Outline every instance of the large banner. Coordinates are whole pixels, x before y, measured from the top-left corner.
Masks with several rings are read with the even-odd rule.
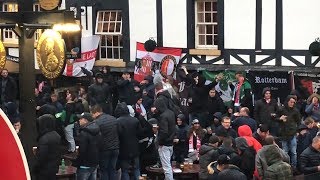
[[[262,90],[266,87],[270,87],[272,96],[275,99],[281,102],[283,102],[288,95],[290,94],[291,90],[290,74],[287,72],[279,72],[259,71],[249,71],[246,75],[252,87],[252,92],[254,96],[254,99],[257,100],[262,98]]]
[[[159,69],[162,74],[165,75],[173,75],[175,72],[175,67],[179,60],[183,49],[179,48],[158,47],[152,52],[147,52],[144,47],[144,44],[142,43],[137,42],[136,62],[140,62],[136,64],[134,74],[134,79],[138,81],[139,82],[143,80],[145,76],[150,75],[152,75],[152,69],[157,70],[155,69]]]
[[[320,92],[320,74],[299,73],[296,73],[294,77],[295,81],[295,88],[299,94],[301,98],[306,99],[312,94],[318,92]]]
[[[66,65],[64,70],[63,75],[67,76],[78,77],[84,76],[86,75],[82,72],[81,67],[83,67],[88,70],[92,70],[93,67],[95,62],[97,50],[99,44],[100,38],[101,37],[97,35],[93,35],[95,36],[83,37],[81,39],[81,58],[79,59],[67,59]]]

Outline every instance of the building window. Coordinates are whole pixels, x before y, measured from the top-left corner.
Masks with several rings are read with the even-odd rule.
[[[195,36],[196,44],[196,48],[217,48],[218,46],[218,29],[217,8],[217,0],[200,0],[196,1],[195,11],[196,31],[195,33],[196,37]]]
[[[38,29],[35,31],[34,38],[36,42],[39,40],[39,39],[42,33],[42,29]],[[41,11],[40,8],[40,4],[39,3],[35,3],[34,5],[33,3],[33,11],[36,12],[40,12]]]
[[[15,34],[11,29],[3,29],[2,34],[4,42],[5,41],[9,41],[13,42],[12,41],[16,42],[18,41],[18,37]],[[18,10],[18,4],[16,3],[3,3],[3,7],[2,5],[3,12],[17,12]]]
[[[122,31],[122,20],[121,11],[115,10],[112,10],[108,11],[98,11],[97,16],[95,33],[101,35],[101,39],[99,48],[100,58],[101,59],[121,59],[121,49],[123,48]]]

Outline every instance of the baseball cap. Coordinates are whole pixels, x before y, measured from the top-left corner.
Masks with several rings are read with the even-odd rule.
[[[86,112],[83,113],[79,115],[76,116],[80,119],[83,118],[90,122],[92,122],[94,120],[91,114]]]

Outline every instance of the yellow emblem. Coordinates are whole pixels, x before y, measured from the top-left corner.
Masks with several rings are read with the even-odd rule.
[[[6,63],[6,53],[4,45],[3,44],[1,40],[0,42],[0,70],[4,68]]]
[[[50,79],[54,79],[60,75],[65,63],[65,46],[64,41],[61,36],[61,34],[53,30],[48,29],[43,33],[38,41],[36,52],[37,52],[37,62],[40,69],[46,78]]]

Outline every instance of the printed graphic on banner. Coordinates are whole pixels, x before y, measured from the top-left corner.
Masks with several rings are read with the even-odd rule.
[[[78,77],[85,76],[85,75],[81,68],[82,67],[88,70],[88,71],[92,70],[93,67],[95,62],[97,50],[99,44],[100,38],[100,36],[94,35],[95,36],[83,37],[81,39],[81,58],[79,59],[67,59],[66,65],[64,70],[63,75],[67,76]]]
[[[254,99],[257,100],[262,98],[262,92],[263,88],[268,87],[270,87],[272,96],[272,98],[278,100],[278,97],[282,103],[290,92],[291,90],[290,76],[291,75],[286,72],[279,72],[259,71],[249,71],[249,73],[247,73],[247,78],[251,84],[254,96],[255,96]]]
[[[153,52],[149,52],[145,50],[144,45],[143,43],[137,43],[136,64],[134,74],[134,79],[138,81],[139,82],[143,80],[145,76],[151,74],[153,70],[159,69],[162,75],[171,75],[174,73],[176,64],[179,60],[182,52],[182,48],[174,48],[162,47],[156,48]]]
[[[315,93],[320,92],[320,74],[316,75],[316,74],[297,73],[294,77],[295,81],[295,88],[298,92],[301,97],[301,98],[306,99],[312,94]]]

